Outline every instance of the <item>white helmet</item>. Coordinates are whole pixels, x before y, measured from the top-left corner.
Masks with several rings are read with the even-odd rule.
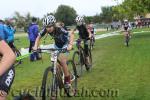
[[[127,18],[126,20],[125,18],[124,22],[128,22]]]
[[[56,20],[54,16],[52,15],[50,15],[46,17],[43,19],[43,26],[50,26],[55,24]]]
[[[81,16],[77,16],[75,20],[77,23],[84,23],[84,18]]]

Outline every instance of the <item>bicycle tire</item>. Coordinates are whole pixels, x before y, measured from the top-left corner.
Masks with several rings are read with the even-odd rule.
[[[82,55],[79,55],[81,54],[77,51],[75,51],[72,58],[73,63],[76,68],[76,72],[78,77],[81,77],[83,73],[83,60]],[[76,59],[76,57],[77,57],[77,58]]]
[[[129,40],[130,38],[128,34],[126,37],[126,46],[129,47]]]
[[[56,80],[56,79],[57,78],[53,79],[52,68],[54,67],[50,67],[46,68],[46,69],[44,73],[42,83],[41,90],[42,100],[49,100],[53,98],[55,94],[55,99],[57,99],[58,91],[57,92],[58,87],[56,83],[57,83]],[[47,83],[48,79],[49,78],[51,82],[49,83]],[[51,80],[48,75],[50,74],[51,76]]]
[[[89,57],[89,61],[90,63],[88,67],[85,63],[85,66],[87,71],[91,70],[92,66],[93,66],[92,61],[92,54],[90,48],[88,51]]]

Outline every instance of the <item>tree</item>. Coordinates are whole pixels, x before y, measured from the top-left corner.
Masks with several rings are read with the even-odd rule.
[[[27,29],[30,23],[31,23],[32,17],[30,13],[28,12],[25,17],[25,20],[24,31],[27,32]]]
[[[93,16],[93,22],[96,23],[101,23],[102,21],[102,20],[99,14],[95,14],[97,15]]]
[[[23,28],[25,25],[25,18],[22,16],[21,16],[19,12],[15,12],[14,14],[14,18],[16,23],[14,24],[18,27],[16,28]]]
[[[102,8],[102,13],[100,14],[100,18],[101,18],[103,22],[108,23],[112,21],[113,17],[111,16],[113,16],[113,12],[112,7],[102,7],[101,10]]]
[[[85,16],[85,18],[84,18],[86,23],[94,22],[93,21],[93,16]]]
[[[113,8],[113,9],[116,13],[117,11],[119,15],[123,20],[123,18],[127,18],[131,20],[135,17],[133,16],[143,16],[148,13],[150,12],[150,0],[125,0],[122,2],[123,3],[114,7]]]
[[[28,12],[25,16],[20,15],[20,13],[19,12],[15,12],[14,14],[15,24],[17,27],[18,28],[24,29],[25,32],[27,32],[27,29],[29,25],[30,24],[33,17],[34,16],[30,16],[32,15]],[[41,27],[41,23],[42,23],[40,19],[38,18],[37,17],[38,21],[38,25],[39,23]]]
[[[65,23],[67,25],[72,25],[74,22],[74,20],[76,16],[77,15],[75,10],[69,6],[64,5],[60,5],[57,9],[55,14],[55,18],[56,16],[57,21],[61,21]]]

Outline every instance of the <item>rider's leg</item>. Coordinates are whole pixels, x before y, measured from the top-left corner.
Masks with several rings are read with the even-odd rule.
[[[89,62],[89,58],[88,49],[89,51],[88,44],[88,40],[84,40],[84,51],[86,59],[86,63],[88,66]]]
[[[64,80],[66,84],[67,83],[70,84],[70,75],[67,64],[68,59],[66,55],[62,53],[59,55],[59,59],[61,66],[62,66],[65,78]]]

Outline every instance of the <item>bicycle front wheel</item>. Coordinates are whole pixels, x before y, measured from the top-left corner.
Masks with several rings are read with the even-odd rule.
[[[89,65],[86,65],[85,63],[86,70],[89,71],[92,67],[93,66],[92,63],[92,54],[90,49],[88,50],[89,60]]]
[[[72,60],[73,58],[73,63],[76,68],[77,75],[78,77],[82,76],[83,70],[83,59],[79,52],[77,51],[75,51],[73,55],[73,56]]]
[[[52,72],[53,70],[53,68],[52,67],[48,67],[45,71],[43,77],[41,89],[42,100],[54,100],[52,99],[56,100],[57,99],[58,91],[58,86],[56,81],[56,77],[54,76]]]

